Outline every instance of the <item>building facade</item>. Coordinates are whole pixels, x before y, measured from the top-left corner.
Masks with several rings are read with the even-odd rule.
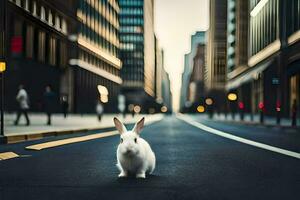
[[[69,82],[64,82],[69,80],[71,74],[68,63],[68,59],[72,52],[68,50],[71,44],[68,39],[69,32],[71,33],[76,22],[73,17],[74,12],[73,7],[74,2],[70,0],[62,1],[9,0],[10,1],[1,1],[1,19],[4,20],[1,26],[1,48],[5,55],[5,60],[7,64],[7,69],[4,74],[5,76],[5,111],[14,111],[19,108],[15,98],[20,84],[23,84],[29,95],[31,111],[43,111],[43,94],[47,85],[50,85],[52,89],[56,94],[55,102],[53,104],[53,112],[60,112],[60,98],[71,90]]]
[[[207,53],[207,63],[205,71],[205,88],[209,97],[214,99],[214,105],[215,109],[220,111],[225,109],[224,105],[225,93],[226,74],[227,56],[227,1],[219,0],[211,0],[209,5],[210,17],[209,28],[208,32]]]
[[[156,39],[155,45],[156,49],[155,58],[155,85],[156,105],[156,111],[159,112],[166,112],[171,113],[172,111],[172,97],[170,87],[170,81],[169,76],[165,69],[164,62],[164,53],[163,49],[160,48],[158,40]]]
[[[132,104],[141,106],[143,112],[147,112],[155,103],[155,48],[154,25],[154,0],[119,0],[120,8],[120,36],[121,48],[120,56],[123,63],[121,74],[123,80],[122,91],[125,94],[127,105]]]
[[[78,22],[76,31],[71,34],[70,39],[72,40],[75,51],[74,55],[70,58],[69,63],[72,66],[74,75],[73,77],[74,93],[74,108],[76,112],[95,112],[95,108],[97,101],[101,101],[103,103],[105,112],[118,112],[117,108],[118,96],[122,82],[120,75],[122,64],[119,58],[119,14],[120,8],[117,0],[77,0],[76,17]]]
[[[165,111],[168,113],[172,113],[173,109],[172,100],[172,95],[170,83],[170,79],[169,75],[163,67],[162,74],[162,92],[163,106],[166,106],[167,110]]]
[[[101,100],[104,105],[105,112],[117,112],[117,99],[122,81],[120,77],[121,62],[118,57],[119,51],[119,38],[118,34],[119,24],[118,20],[119,6],[117,1],[112,0],[108,1],[104,0],[71,0],[63,1],[9,0],[5,10],[7,17],[6,24],[11,24],[11,26],[7,26],[7,43],[5,48],[7,53],[6,58],[9,67],[5,74],[5,107],[7,111],[12,111],[17,109],[17,102],[15,101],[18,85],[23,84],[28,92],[30,97],[31,111],[43,111],[43,94],[46,86],[49,84],[56,95],[56,101],[53,112],[61,112],[61,107],[60,103],[62,99],[67,99],[70,111],[79,113],[94,112],[96,103]]]
[[[206,33],[203,31],[199,31],[192,35],[191,38],[191,49],[189,53],[185,54],[184,61],[184,70],[182,76],[182,81],[180,97],[180,110],[184,111],[185,110],[193,104],[189,100],[190,77],[193,71],[194,62],[194,58],[197,53],[199,44],[204,45],[205,45],[206,41]]]
[[[193,59],[193,67],[189,82],[188,95],[188,101],[192,103],[192,104],[195,109],[198,105],[204,105],[205,97],[206,99],[206,94],[204,84],[205,63],[205,54],[206,46],[207,45],[199,43],[197,48],[197,52],[194,58]]]
[[[249,13],[244,11],[248,11],[249,3],[250,2],[238,0],[229,0],[227,10],[228,10],[227,21],[228,24],[227,29],[227,82],[228,82],[227,86],[235,79],[237,75],[248,68],[248,37]],[[244,105],[250,105],[251,103],[251,96],[243,93],[249,91],[249,85],[245,86],[245,90],[241,90],[237,89],[229,88],[228,92],[232,92],[237,93],[239,99],[235,103],[240,101],[244,103]],[[251,107],[245,106],[245,111],[250,112]]]
[[[236,91],[239,97],[239,101],[243,101],[247,111],[254,113],[262,111],[268,115],[275,115],[279,112],[286,116],[290,115],[294,103],[299,104],[299,64],[298,62],[299,56],[297,52],[299,40],[299,1],[269,0],[260,1],[254,0],[250,0],[248,9],[249,23],[248,28],[249,32],[248,39],[248,64],[236,65],[234,69],[228,73],[228,82],[226,87],[228,91]],[[247,19],[247,16],[237,16],[239,20],[243,21]],[[237,53],[244,52],[244,50],[237,50]],[[240,3],[244,1],[236,1]]]
[[[160,104],[163,102],[162,95],[162,80],[163,62],[163,50],[160,48],[158,39],[155,36],[155,90],[156,102]]]

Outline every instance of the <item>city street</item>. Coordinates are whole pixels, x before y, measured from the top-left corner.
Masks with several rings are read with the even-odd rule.
[[[40,150],[29,150],[24,148],[33,145],[69,138],[76,138],[87,134],[84,133],[74,134],[70,136],[51,137],[44,139],[0,146],[0,153],[7,152],[15,152],[19,157],[0,161],[0,200],[25,199],[126,199],[156,199],[231,199],[300,199],[300,135],[298,129],[282,129],[278,127],[271,127],[214,121],[195,115],[166,115],[162,120],[145,126],[141,136],[149,142],[156,155],[157,163],[154,173],[145,179],[123,178],[118,178],[118,171],[116,167],[116,151],[119,141],[119,136],[114,133],[105,137],[106,133],[94,139],[57,146],[55,141],[53,147]],[[88,134],[100,134],[98,132]]]

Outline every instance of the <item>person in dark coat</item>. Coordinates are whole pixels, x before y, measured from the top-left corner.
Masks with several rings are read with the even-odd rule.
[[[51,125],[51,116],[54,110],[55,104],[55,94],[52,90],[50,86],[48,86],[45,88],[44,97],[44,109],[47,115],[47,125]]]
[[[297,124],[297,101],[298,100],[294,99],[292,105],[292,126],[296,126]]]
[[[62,109],[64,116],[64,118],[66,118],[68,113],[68,109],[69,105],[68,100],[66,96],[63,96],[62,98],[62,102],[61,103]]]

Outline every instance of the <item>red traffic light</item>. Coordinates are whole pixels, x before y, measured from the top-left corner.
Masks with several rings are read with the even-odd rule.
[[[281,111],[281,105],[280,101],[277,101],[276,104],[276,111],[279,112]]]
[[[243,102],[239,102],[238,105],[240,109],[244,109],[245,107]]]
[[[264,109],[264,103],[262,102],[260,102],[258,106],[259,108],[260,109]]]

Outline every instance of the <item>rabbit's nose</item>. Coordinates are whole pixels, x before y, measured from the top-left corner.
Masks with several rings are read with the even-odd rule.
[[[130,147],[127,147],[127,151],[128,153],[133,151],[133,147],[132,146],[128,146]]]

